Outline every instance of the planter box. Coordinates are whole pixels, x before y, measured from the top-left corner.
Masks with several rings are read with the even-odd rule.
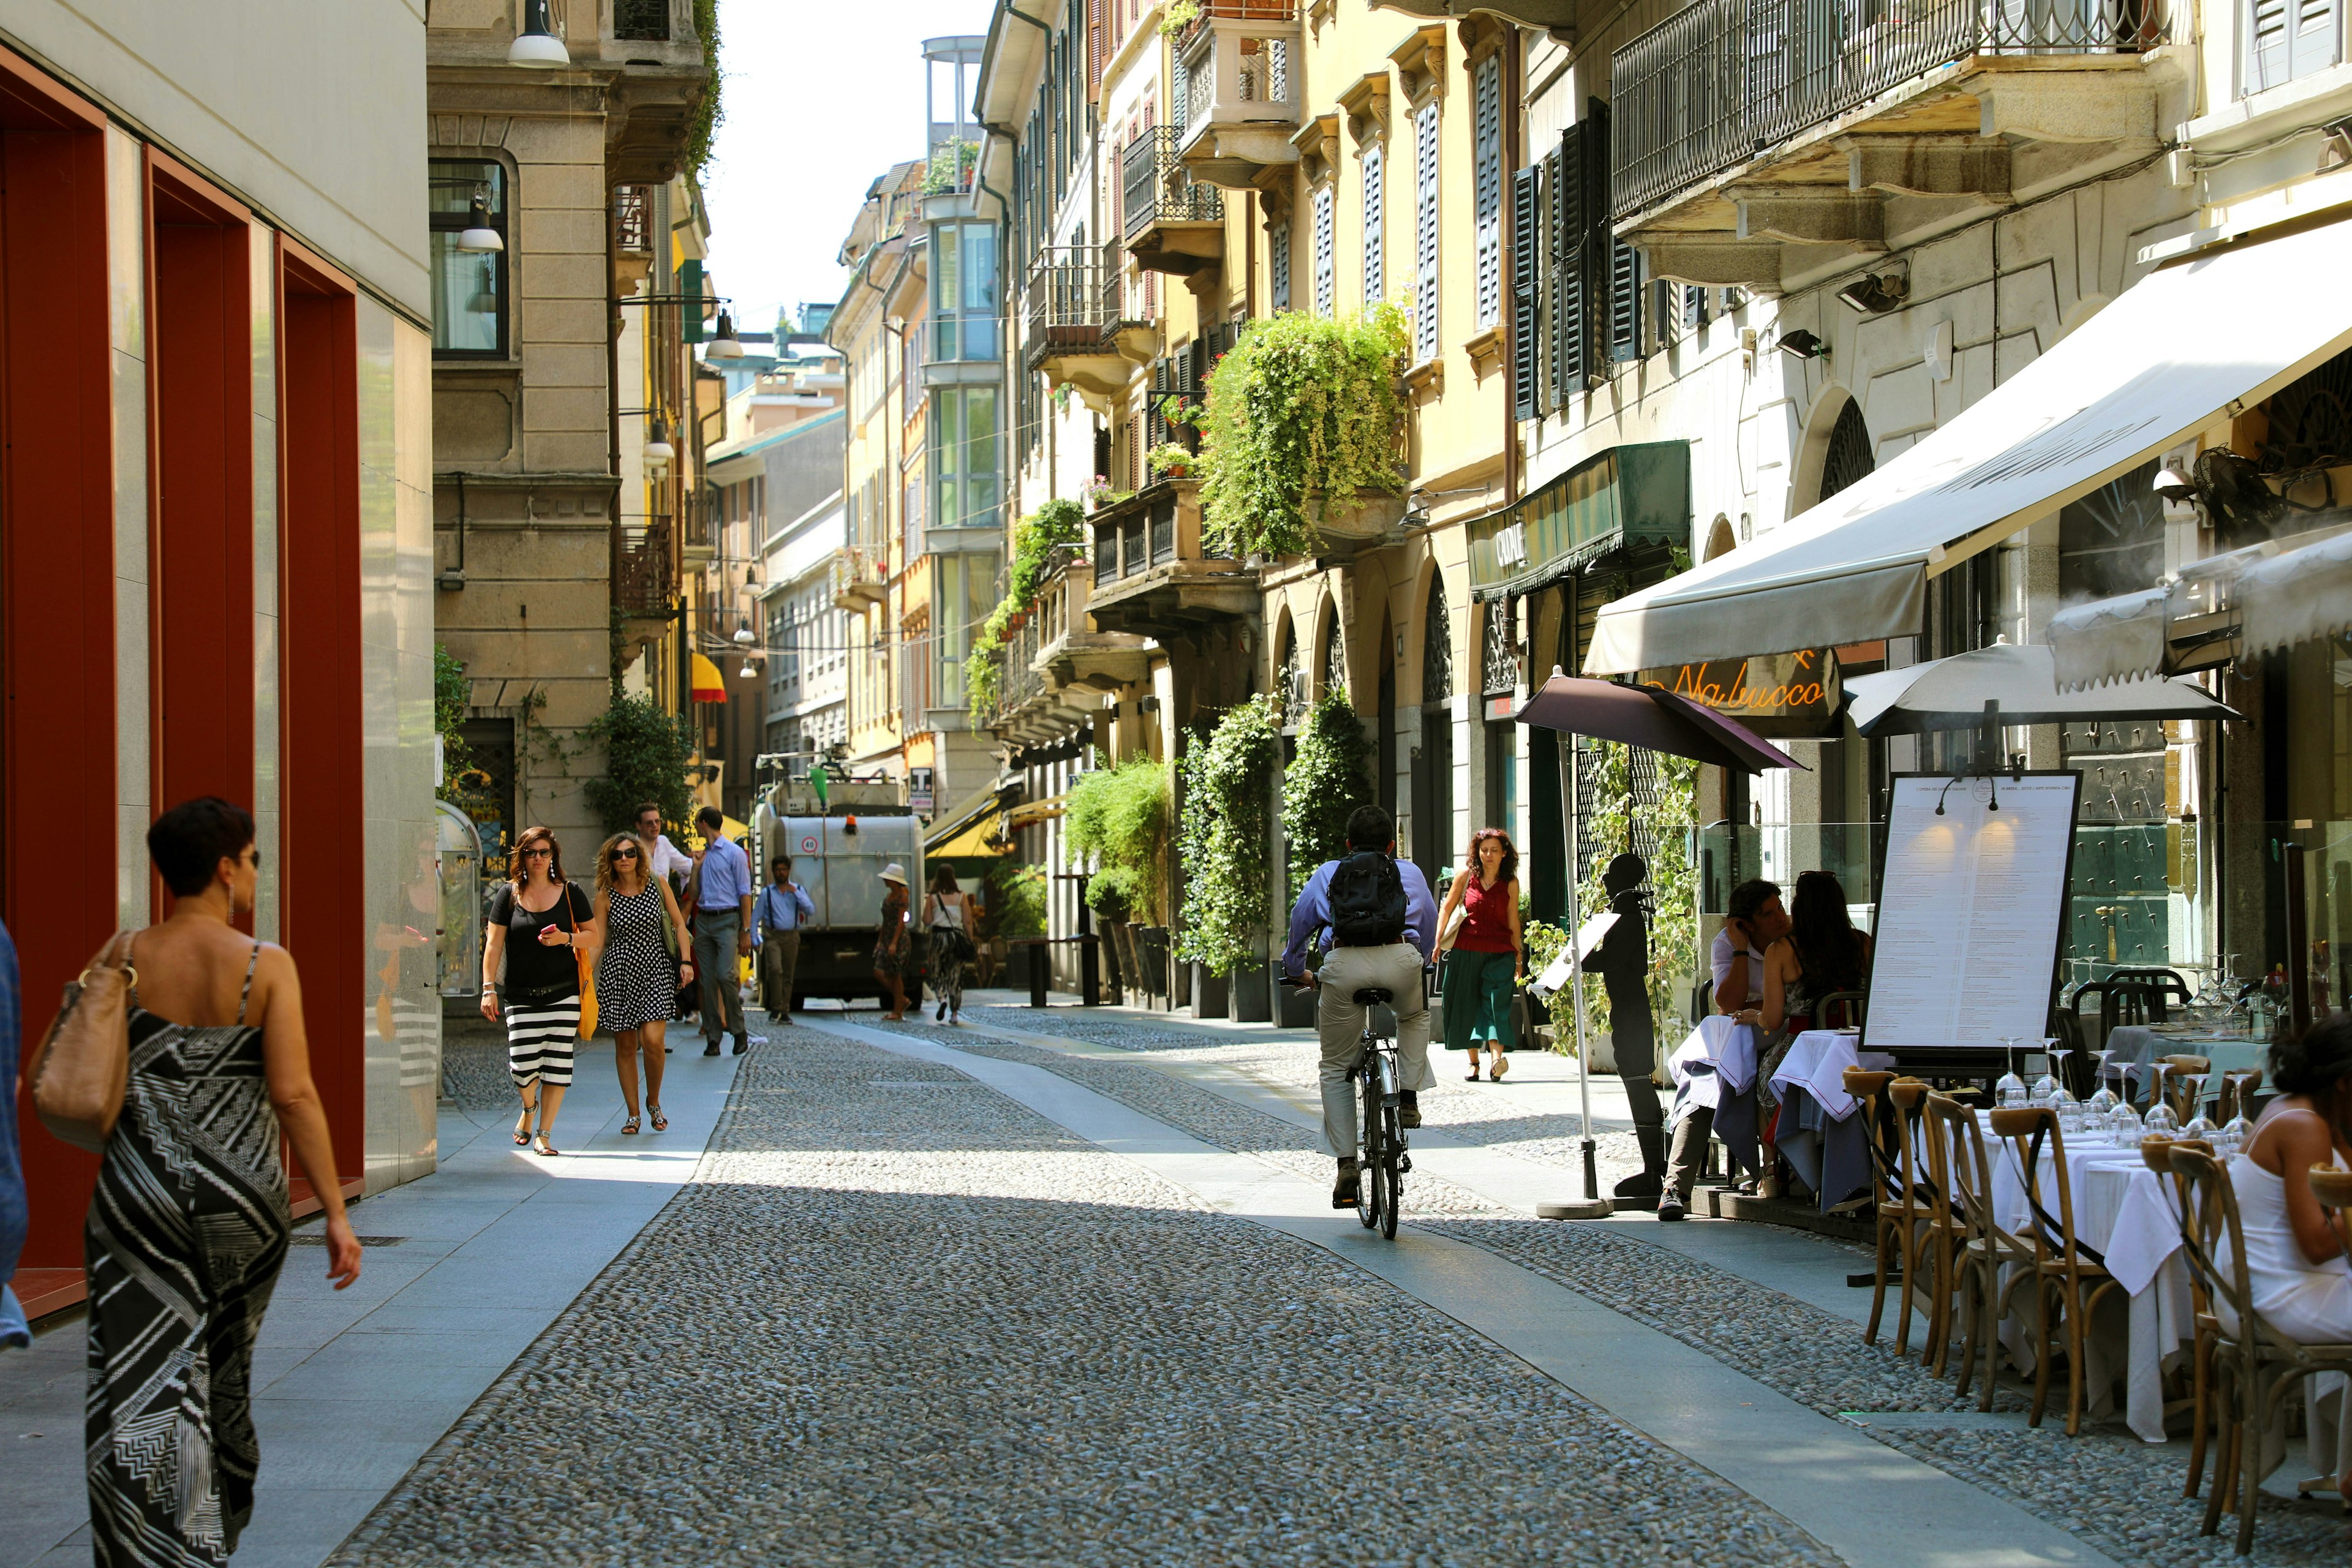
[[[1135,929],[1139,976],[1145,993],[1155,1004],[1164,1006],[1168,1004],[1171,942],[1170,931],[1166,927],[1139,925]]]
[[[1302,988],[1294,988],[1281,985],[1276,978],[1275,987],[1279,1026],[1290,1028],[1313,1027],[1316,1022],[1317,993]]]
[[[1265,1023],[1273,1021],[1272,1001],[1269,993],[1270,969],[1263,961],[1236,967],[1231,978],[1234,1022]]]
[[[1227,977],[1216,975],[1202,963],[1196,962],[1192,964],[1191,1013],[1195,1019],[1223,1019],[1228,1016],[1230,1003],[1230,986]]]
[[[1310,521],[1328,542],[1362,544],[1381,540],[1402,524],[1406,507],[1404,495],[1366,495],[1351,506],[1333,506],[1318,520],[1316,502],[1310,499],[1302,509]]]

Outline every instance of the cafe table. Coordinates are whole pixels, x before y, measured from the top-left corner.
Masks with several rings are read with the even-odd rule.
[[[1858,1102],[1843,1087],[1844,1071],[1851,1067],[1892,1071],[1896,1060],[1886,1053],[1857,1051],[1857,1030],[1811,1030],[1796,1035],[1769,1079],[1781,1109],[1775,1146],[1827,1210],[1871,1186],[1872,1175],[1867,1144],[1868,1131],[1857,1118]]]
[[[2231,1034],[2217,1034],[2198,1025],[2121,1026],[2110,1031],[2105,1039],[2111,1069],[2130,1069],[2129,1078],[2144,1085],[2152,1081],[2147,1068],[2167,1056],[2186,1055],[2207,1058],[2214,1073],[2264,1069],[2267,1062],[2268,1044]]]

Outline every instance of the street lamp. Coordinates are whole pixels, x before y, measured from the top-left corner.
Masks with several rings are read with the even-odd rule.
[[[738,629],[732,636],[732,641],[739,647],[749,648],[757,642],[757,636],[748,625]]]
[[[456,243],[457,250],[470,253],[499,253],[504,250],[503,238],[492,223],[486,191],[478,186],[470,201],[467,226],[458,234]]]
[[[656,417],[650,421],[647,427],[649,438],[643,448],[643,456],[649,463],[667,464],[676,457],[675,449],[669,439],[667,426],[661,418]]]
[[[744,353],[741,343],[737,338],[731,314],[721,309],[718,318],[715,335],[708,343],[705,353],[706,359],[716,360],[741,358]]]
[[[567,48],[551,26],[548,0],[524,0],[524,25],[512,42],[506,57],[509,65],[536,68],[563,68],[570,65]]]

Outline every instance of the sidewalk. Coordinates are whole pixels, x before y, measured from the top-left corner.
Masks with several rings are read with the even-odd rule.
[[[255,1409],[263,1458],[255,1519],[235,1558],[240,1568],[316,1568],[460,1415],[634,1238],[697,1170],[724,1107],[739,1058],[704,1058],[698,1036],[675,1031],[664,1098],[669,1131],[621,1137],[623,1110],[609,1040],[583,1047],[556,1131],[564,1156],[549,1161],[513,1146],[508,1139],[520,1102],[495,1106],[487,1055],[503,1047],[484,1030],[452,1028],[449,1047],[471,1068],[463,1107],[442,1106],[438,1125],[440,1168],[432,1175],[353,1205],[351,1217],[366,1247],[361,1281],[340,1294],[327,1285],[318,1222],[300,1226],[264,1325],[255,1369]],[[85,1331],[79,1317],[1,1361],[0,1462],[0,1568],[80,1568],[90,1561],[82,1451]]]

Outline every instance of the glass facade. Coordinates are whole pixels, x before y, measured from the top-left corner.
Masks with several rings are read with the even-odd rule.
[[[973,637],[993,608],[999,595],[997,584],[999,558],[995,553],[975,552],[940,554],[932,563],[933,603],[931,612],[932,637],[931,707],[962,708],[967,702],[963,667]]]
[[[932,225],[930,363],[992,362],[999,358],[999,300],[996,228],[992,223],[948,222]]]
[[[1002,529],[1001,417],[998,388],[992,386],[938,387],[931,395],[930,434],[930,467],[936,488],[930,524],[935,529]]]

